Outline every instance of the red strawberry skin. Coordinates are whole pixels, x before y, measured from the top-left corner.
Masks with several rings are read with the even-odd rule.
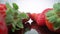
[[[49,30],[53,31],[53,24],[50,24],[52,23],[48,21],[45,15],[44,20],[45,18],[45,23]],[[48,8],[46,9],[42,12],[44,15],[50,10],[53,10],[53,8]]]
[[[7,7],[3,4],[0,4],[0,34],[8,34],[8,29],[6,25],[5,20],[6,12],[5,14],[6,8]]]
[[[36,19],[37,24],[41,26],[44,26],[45,24],[45,14],[50,10],[52,10],[52,8],[48,8],[44,10],[43,11],[43,12],[39,14],[37,14]]]
[[[38,25],[43,26],[45,25],[44,20],[45,22],[44,18],[44,15],[41,13],[38,14],[34,13],[30,14],[32,13],[28,13],[29,17],[38,24]]]
[[[7,9],[5,4],[0,4],[0,10],[6,10]]]
[[[48,12],[48,11],[54,9],[52,8],[48,8],[44,10],[43,11],[42,13],[44,14]]]
[[[45,24],[44,16],[45,18],[44,14],[41,13],[36,15],[36,20],[34,21],[36,21],[38,25],[42,26],[46,25]]]

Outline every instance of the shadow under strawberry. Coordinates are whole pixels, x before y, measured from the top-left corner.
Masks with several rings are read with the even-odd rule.
[[[36,29],[36,31],[40,34],[60,34],[60,33],[53,32],[49,30],[46,26],[39,26],[35,23],[37,22],[32,22],[31,27],[31,29]]]
[[[19,30],[15,30],[15,32],[10,31],[12,30],[12,25],[9,25],[8,28],[8,34],[23,34],[24,30],[24,28],[23,28]]]

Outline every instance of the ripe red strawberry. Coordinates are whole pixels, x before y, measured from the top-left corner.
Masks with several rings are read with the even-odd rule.
[[[60,33],[60,3],[57,3],[53,5],[53,10],[48,10],[50,11],[45,14],[46,16],[45,15],[46,25],[50,31],[52,31]]]
[[[8,31],[5,20],[6,15],[6,11],[5,7],[7,7],[3,4],[0,4],[0,34],[8,34]]]

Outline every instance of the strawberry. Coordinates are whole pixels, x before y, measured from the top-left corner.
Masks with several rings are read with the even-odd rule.
[[[29,17],[26,13],[22,12],[23,13],[19,12],[18,8],[19,9],[16,3],[13,3],[12,6],[12,8],[9,3],[6,3],[7,10],[6,11],[6,16],[5,20],[7,24],[9,31],[9,32],[14,33],[19,30],[20,31],[22,29],[24,29],[24,26],[22,21],[26,22],[28,19]],[[27,20],[23,20],[23,19],[27,19]],[[22,32],[21,31],[21,33],[22,33]]]
[[[45,15],[46,25],[50,31],[58,32],[59,34],[60,30],[60,3],[57,3],[53,5],[53,10],[50,10],[45,14],[46,16]]]
[[[6,15],[6,6],[4,4],[0,4],[0,34],[8,34],[8,29],[6,25],[5,19]]]

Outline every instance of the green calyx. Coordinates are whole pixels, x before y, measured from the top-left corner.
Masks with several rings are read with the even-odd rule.
[[[55,3],[53,6],[54,9],[58,9],[59,11],[60,7],[60,3]]]
[[[27,14],[26,13],[22,13],[18,11],[18,5],[17,7],[16,3],[11,4],[14,6],[12,8],[9,3],[6,3],[7,10],[6,11],[6,21],[7,25],[12,24],[12,32],[14,32],[16,30],[20,30],[20,28],[24,28],[23,24],[22,23],[22,19],[28,19],[29,18]]]
[[[49,10],[46,14],[47,18],[51,24],[52,23],[54,26],[54,30],[56,30],[60,28],[60,3],[57,3],[53,5],[53,10]]]

